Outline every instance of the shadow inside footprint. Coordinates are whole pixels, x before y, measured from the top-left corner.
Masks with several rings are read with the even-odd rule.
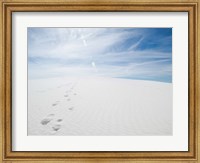
[[[62,122],[62,119],[58,119],[57,122]]]
[[[68,95],[64,95],[64,97],[68,97]]]
[[[72,99],[67,99],[67,101],[70,101]]]
[[[52,127],[54,131],[58,131],[61,127],[61,125],[57,124]]]
[[[54,106],[59,105],[57,104],[61,101],[57,101],[51,105]]]
[[[77,95],[75,92],[74,95]]]
[[[46,118],[42,120],[41,123],[42,125],[46,125],[52,120],[50,118]]]
[[[72,110],[75,109],[73,108],[75,107],[71,107],[67,109]]]

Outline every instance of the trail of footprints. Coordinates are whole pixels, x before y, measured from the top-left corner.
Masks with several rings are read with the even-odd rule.
[[[40,125],[50,125],[50,122],[54,121],[54,123],[51,128],[52,128],[52,131],[55,132],[59,131],[61,129],[62,125],[62,123],[63,119],[59,118],[57,120],[55,114],[49,114],[44,118],[42,119],[40,123],[42,124]],[[65,91],[64,97],[65,99],[63,100],[67,100],[69,103],[71,100],[71,98],[69,98],[75,96],[78,94],[73,92],[75,85],[74,83],[73,85],[69,90]],[[59,105],[60,101],[55,101],[52,105],[52,107],[57,107],[55,106]],[[69,106],[67,109],[70,111],[74,110],[74,106]]]

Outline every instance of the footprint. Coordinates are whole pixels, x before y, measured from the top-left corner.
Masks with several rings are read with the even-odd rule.
[[[68,95],[64,95],[64,97],[68,97]]]
[[[46,118],[42,120],[41,123],[42,125],[46,125],[53,119],[48,118]]]
[[[42,126],[43,125],[47,125],[53,118],[54,114],[50,114],[45,118],[41,121]]]
[[[57,122],[62,122],[62,119],[57,119]]]
[[[54,106],[58,105],[59,101],[56,101],[56,102],[51,105]]]
[[[75,92],[74,95],[77,95]]]
[[[73,108],[75,107],[71,107],[67,109],[72,110],[75,109]]]
[[[58,131],[61,127],[61,125],[59,124],[57,124],[52,127],[52,128],[54,131]]]
[[[66,100],[68,101],[72,100],[70,99],[70,98]]]

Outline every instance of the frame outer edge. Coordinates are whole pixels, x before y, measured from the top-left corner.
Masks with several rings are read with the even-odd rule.
[[[56,3],[54,2],[61,3],[66,3],[66,2],[70,4],[98,4],[108,4],[113,3],[120,4],[127,3],[131,4],[138,3],[181,3],[195,3],[199,1],[200,0],[2,0],[3,2],[8,3]]]
[[[200,60],[200,9],[199,11],[200,0],[197,0],[196,22],[197,23],[193,25],[197,28],[196,29],[197,34],[195,39],[196,39],[195,47],[196,53],[195,55],[196,59],[195,65],[196,73],[195,85],[196,93],[195,101],[196,105],[196,122],[196,133],[195,133],[197,137],[196,140],[196,147],[197,151],[196,152],[197,156],[196,157],[197,161],[179,161],[181,162],[196,163],[200,162],[199,158],[200,156],[200,150],[198,149],[200,146],[200,109],[200,99],[199,101],[200,95],[200,68],[200,64],[199,66]],[[4,89],[5,83],[5,63],[4,59],[5,59],[4,53],[5,47],[4,48],[5,43],[3,42],[4,36],[5,38],[3,31],[5,30],[3,25],[3,1],[5,0],[0,0],[0,13],[1,11],[0,18],[0,68],[0,117],[0,126],[1,124],[0,131],[0,147],[1,145],[0,154],[0,162],[4,163],[3,162],[4,156],[3,142],[4,144],[3,135],[6,131],[2,129],[4,124],[3,113],[5,101],[5,87]],[[85,160],[78,161],[78,160],[69,161],[71,160],[65,161],[34,161],[28,160],[24,162],[31,162],[34,163],[47,162],[51,163],[56,162],[64,163],[79,162],[84,162],[82,163],[91,162],[100,162],[96,160],[93,161]],[[133,161],[134,162],[139,163],[150,162],[155,162],[156,163],[163,162],[167,163],[168,161],[167,160],[159,161],[153,160],[149,160],[147,161]],[[19,162],[23,162],[24,161],[5,161],[5,163]],[[115,160],[114,162],[118,163],[123,162],[127,162],[122,160],[120,161]],[[106,160],[104,161],[101,162],[111,162],[113,161]],[[15,2],[18,0],[12,0]],[[175,161],[169,161],[171,162],[177,162]],[[50,0],[45,1],[50,2]],[[128,161],[130,163],[131,161]]]
[[[197,20],[196,18],[197,23],[196,28],[197,26],[197,40],[196,38],[197,44],[196,42],[197,48],[196,47],[197,53],[196,51],[197,55],[197,59],[196,62],[197,66],[196,70],[197,68],[196,89],[197,93],[196,94],[196,108],[197,116],[196,114],[197,118],[197,142],[196,146],[197,150],[197,159],[198,161],[196,162],[200,162],[199,157],[200,159],[200,148],[199,150],[200,146],[200,82],[199,84],[200,80],[200,9],[199,4],[200,6],[200,0],[198,0],[197,5]]]
[[[4,122],[3,117],[4,101],[4,66],[3,57],[4,59],[3,54],[3,2],[0,0],[0,13],[1,11],[0,18],[0,126],[1,124],[0,129],[0,147],[1,145],[0,150],[0,162],[3,162],[3,150],[4,152],[3,145],[3,126]]]

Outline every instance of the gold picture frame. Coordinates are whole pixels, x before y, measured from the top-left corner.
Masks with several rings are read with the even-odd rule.
[[[0,7],[1,12],[0,23],[0,47],[1,45],[0,60],[1,65],[0,90],[1,94],[0,99],[1,116],[0,139],[0,162],[46,162],[116,162],[147,162],[151,163],[156,162],[190,162],[195,163],[200,162],[200,141],[199,98],[200,66],[199,62],[200,56],[200,10],[199,6],[200,2],[199,0],[162,0],[158,1],[154,0],[108,0],[95,1],[87,0],[18,0],[0,0]],[[11,128],[12,117],[11,119],[12,111],[11,95],[12,87],[11,65],[12,55],[11,49],[12,33],[11,34],[12,26],[12,12],[20,12],[28,11],[27,12],[33,11],[35,12],[56,11],[115,11],[113,12],[121,11],[160,12],[188,12],[189,18],[189,73],[189,129],[189,150],[185,152],[161,151],[163,152],[84,152],[42,152],[38,151],[31,152],[25,151],[21,152],[12,151],[12,135]]]

